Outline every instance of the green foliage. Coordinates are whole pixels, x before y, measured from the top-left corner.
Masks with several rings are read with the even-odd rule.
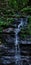
[[[29,16],[31,13],[31,7],[26,7],[22,9],[21,8],[21,12],[25,13],[26,15],[28,13]],[[30,14],[29,15],[29,13],[30,13]]]
[[[30,1],[28,0],[22,0],[23,5],[28,5],[26,4]]]
[[[31,13],[31,7],[28,7],[24,8],[20,11],[27,12],[25,11],[30,11]]]
[[[29,0],[0,0],[0,5],[1,3],[0,8],[0,19],[1,17],[0,22],[0,26],[3,25],[7,25],[12,24],[10,23],[14,21],[14,18],[12,17],[18,17],[22,14],[23,16],[24,14],[29,16],[30,15],[29,19],[29,23],[28,23],[26,32],[28,33],[28,31],[31,36],[31,7],[29,3],[31,1]],[[26,36],[24,33],[24,38]],[[20,13],[19,15],[17,14]],[[2,30],[1,28],[0,30]],[[28,14],[27,15],[27,13],[28,13]],[[24,31],[23,30],[23,32],[24,32]],[[29,5],[28,5],[28,4],[29,4]]]
[[[6,26],[11,24],[14,20],[13,18],[8,18],[7,22],[1,19],[0,20],[0,26],[5,25],[6,25]]]
[[[30,34],[31,36],[31,16],[29,16],[29,20],[28,27],[28,31]]]

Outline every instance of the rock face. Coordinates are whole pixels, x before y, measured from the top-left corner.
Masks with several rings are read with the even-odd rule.
[[[23,20],[23,18],[20,19],[17,21],[17,23],[15,22],[15,23],[13,23],[15,25],[15,28],[12,27],[12,28],[7,28],[7,29],[3,30],[3,32],[6,32],[6,33],[2,34],[2,40],[4,44],[1,45],[0,47],[0,59],[1,61],[0,64],[3,64],[3,65],[11,65],[12,64],[12,65],[30,65],[31,64],[31,60],[30,59],[31,59],[31,53],[30,50],[31,50],[31,46],[29,44],[28,45],[26,41],[21,40],[20,36],[18,34],[21,30],[23,27],[26,27],[27,24],[27,20],[25,19],[25,21]],[[24,25],[24,23],[26,24]],[[23,22],[25,22],[23,23]]]

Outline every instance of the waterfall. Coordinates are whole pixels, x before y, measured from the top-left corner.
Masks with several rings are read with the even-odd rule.
[[[17,27],[19,27],[15,29],[15,59],[16,59],[15,63],[18,64],[18,62],[20,62],[21,57],[20,59],[20,53],[19,42],[18,43],[19,39],[18,34],[21,30],[21,27],[19,26],[23,26],[23,19],[21,18],[20,22]],[[20,65],[21,64],[19,64],[19,65]]]
[[[10,46],[10,43],[11,45],[14,43],[15,46],[14,48],[15,48],[15,50],[13,49],[13,53],[15,53],[14,57],[12,55],[11,58],[12,58],[12,61],[11,61],[11,59],[9,58],[10,56],[4,56],[3,58],[5,57],[6,60],[4,61],[4,59],[3,60],[4,62],[6,62],[6,65],[7,63],[11,63],[13,61],[13,62],[15,62],[16,65],[20,65],[20,62],[21,62],[21,54],[20,54],[19,39],[20,39],[18,35],[19,32],[21,31],[22,28],[23,28],[23,26],[27,25],[27,17],[25,21],[23,20],[23,18],[20,18],[18,21],[15,21],[15,28],[7,28],[7,29],[3,30],[3,32],[8,32],[8,33],[12,31],[14,31],[12,32],[13,35],[13,32],[16,33],[14,34],[15,37],[11,36],[11,34],[9,35],[9,34],[7,34],[7,36],[5,37],[6,38],[6,41],[8,43],[7,45]],[[7,49],[8,54],[10,54],[12,52],[12,50],[10,49],[9,50]],[[6,61],[8,59],[8,62]],[[24,24],[26,24],[24,25]],[[16,26],[18,26],[16,27]],[[13,60],[13,59],[15,59]],[[17,19],[16,19],[17,20]],[[4,36],[3,36],[4,37]],[[7,38],[6,37],[7,37]],[[12,44],[11,44],[12,43]],[[7,57],[8,57],[8,58]],[[13,58],[12,58],[13,57]],[[10,61],[9,61],[10,60]]]

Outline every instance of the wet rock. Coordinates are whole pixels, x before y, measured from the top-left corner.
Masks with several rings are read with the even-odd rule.
[[[26,44],[30,44],[30,41],[28,39],[27,40],[26,39],[21,39],[21,37],[19,35],[20,34],[19,32],[20,32],[23,27],[25,27],[27,25],[27,19],[23,19],[24,18],[16,19],[16,21],[13,24],[15,24],[15,28],[11,28],[10,27],[2,31],[4,32],[4,34],[2,34],[2,41],[4,44],[2,46],[0,46],[0,51],[1,53],[0,53],[1,55],[0,56],[2,57],[0,58],[2,62],[1,62],[4,65],[4,64],[7,65],[7,64],[9,65],[9,64],[12,64],[13,65],[15,64],[15,65],[30,65],[28,64],[29,58],[28,57],[31,56],[29,51],[31,50],[30,48],[30,46],[27,47],[27,45]],[[11,33],[9,34],[9,33]],[[21,63],[19,64],[19,63]],[[6,34],[5,33],[6,33]],[[25,45],[25,46],[24,45]],[[29,48],[29,49],[28,49]],[[26,60],[26,61],[25,61]],[[21,64],[22,63],[22,64]]]

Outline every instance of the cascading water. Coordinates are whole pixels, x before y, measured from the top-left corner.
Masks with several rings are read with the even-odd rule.
[[[17,27],[16,27],[13,29],[13,28],[10,28],[3,30],[3,32],[7,32],[8,34],[9,32],[14,31],[12,33],[14,32],[15,34],[14,35],[15,37],[12,36],[12,37],[10,35],[12,34],[9,35],[7,35],[7,37],[5,38],[7,43],[9,43],[7,44],[8,45],[10,46],[10,45],[14,46],[12,44],[14,43],[15,47],[14,48],[15,48],[15,50],[11,48],[8,49],[8,47],[7,47],[7,51],[5,50],[5,52],[7,52],[7,54],[8,56],[3,56],[2,60],[3,59],[3,62],[5,64],[6,61],[6,65],[12,62],[15,62],[16,65],[20,65],[21,63],[20,62],[21,61],[21,53],[20,54],[19,39],[21,39],[19,38],[18,34],[24,26],[27,25],[27,18],[25,19],[25,21],[23,20],[23,18],[20,18],[17,22],[16,21],[14,25],[16,25]],[[15,53],[15,55],[14,56],[10,56],[10,54],[11,52]],[[6,59],[4,60],[4,58]],[[18,23],[20,23],[18,24]],[[11,43],[13,43],[11,44]],[[9,45],[10,44],[10,45]],[[11,49],[12,49],[12,50]],[[9,55],[8,54],[9,54]],[[13,55],[13,54],[12,54]],[[12,60],[11,60],[12,59]]]
[[[21,27],[19,26],[23,26],[23,21],[21,17],[21,20],[18,26],[16,27],[19,27],[15,29],[15,59],[16,59],[15,63],[18,64],[16,63],[20,62],[20,58],[21,60],[20,56],[20,52],[19,43],[19,39],[18,34],[21,30]],[[18,47],[18,51],[17,49]],[[18,52],[19,52],[19,53],[18,54]]]

